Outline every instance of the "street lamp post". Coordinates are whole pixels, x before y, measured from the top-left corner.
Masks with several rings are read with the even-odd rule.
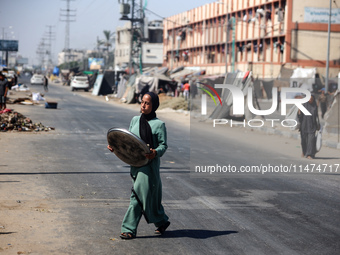
[[[327,54],[326,67],[326,71],[325,88],[325,93],[327,93],[329,88],[329,64],[330,46],[330,34],[331,24],[332,8],[331,10],[332,4],[332,0],[330,0],[329,13],[328,30],[328,41]]]
[[[226,33],[225,50],[225,76],[224,83],[226,83],[227,76],[228,70],[228,50],[229,34],[230,34],[229,27],[228,10],[228,5],[220,1],[215,2],[218,4],[226,5]]]

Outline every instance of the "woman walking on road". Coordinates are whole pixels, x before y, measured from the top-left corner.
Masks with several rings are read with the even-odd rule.
[[[159,97],[150,91],[143,96],[141,104],[141,116],[135,116],[131,121],[129,131],[141,138],[150,148],[150,154],[145,155],[149,160],[148,164],[142,167],[135,167],[131,166],[130,173],[133,183],[132,193],[130,199],[130,204],[123,220],[121,228],[121,233],[120,237],[123,239],[132,239],[136,237],[138,224],[143,214],[148,223],[154,223],[156,227],[155,234],[160,235],[164,233],[170,223],[161,203],[162,197],[162,185],[160,175],[160,158],[165,152],[167,148],[167,136],[165,123],[157,118],[155,112],[159,105]],[[112,148],[108,145],[108,149],[113,152]]]
[[[304,115],[299,109],[298,114],[300,125],[300,129],[302,152],[302,156],[307,158],[312,160],[315,156],[316,152],[316,139],[315,135],[316,131],[320,129],[320,125],[318,115],[318,109],[317,105],[315,101],[315,96],[314,98],[313,94],[308,102],[303,104],[303,106],[312,114],[310,115]]]

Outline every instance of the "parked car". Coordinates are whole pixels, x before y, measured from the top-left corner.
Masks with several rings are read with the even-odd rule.
[[[70,86],[72,91],[80,89],[84,89],[87,92],[89,89],[89,84],[88,77],[86,76],[74,76],[71,81],[71,82]]]
[[[31,77],[30,82],[32,85],[36,84],[40,85],[38,84],[43,85],[44,83],[44,76],[39,74],[35,74]]]

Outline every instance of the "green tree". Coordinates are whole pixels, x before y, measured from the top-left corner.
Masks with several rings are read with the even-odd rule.
[[[97,38],[97,49],[99,53],[100,47],[100,46],[104,44],[104,41],[99,39],[98,35]]]
[[[105,38],[105,42],[104,40],[103,44],[106,48],[108,53],[109,51],[109,50],[112,45],[113,39],[114,41],[114,36],[112,36],[116,33],[114,32],[109,31],[111,30],[105,30],[103,31]]]

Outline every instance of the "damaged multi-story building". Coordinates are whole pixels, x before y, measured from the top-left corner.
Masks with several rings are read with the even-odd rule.
[[[272,78],[278,76],[282,65],[294,67],[310,67],[317,68],[319,73],[325,74],[327,56],[329,1],[315,0],[304,1],[296,0],[220,0],[164,19],[164,34],[163,65],[172,69],[180,66],[189,67],[199,67],[205,70],[207,74],[213,74],[229,72],[240,70],[244,71],[249,70],[256,76],[263,78]],[[329,72],[330,76],[335,76],[340,71],[340,9],[335,2],[332,7],[330,42]]]

